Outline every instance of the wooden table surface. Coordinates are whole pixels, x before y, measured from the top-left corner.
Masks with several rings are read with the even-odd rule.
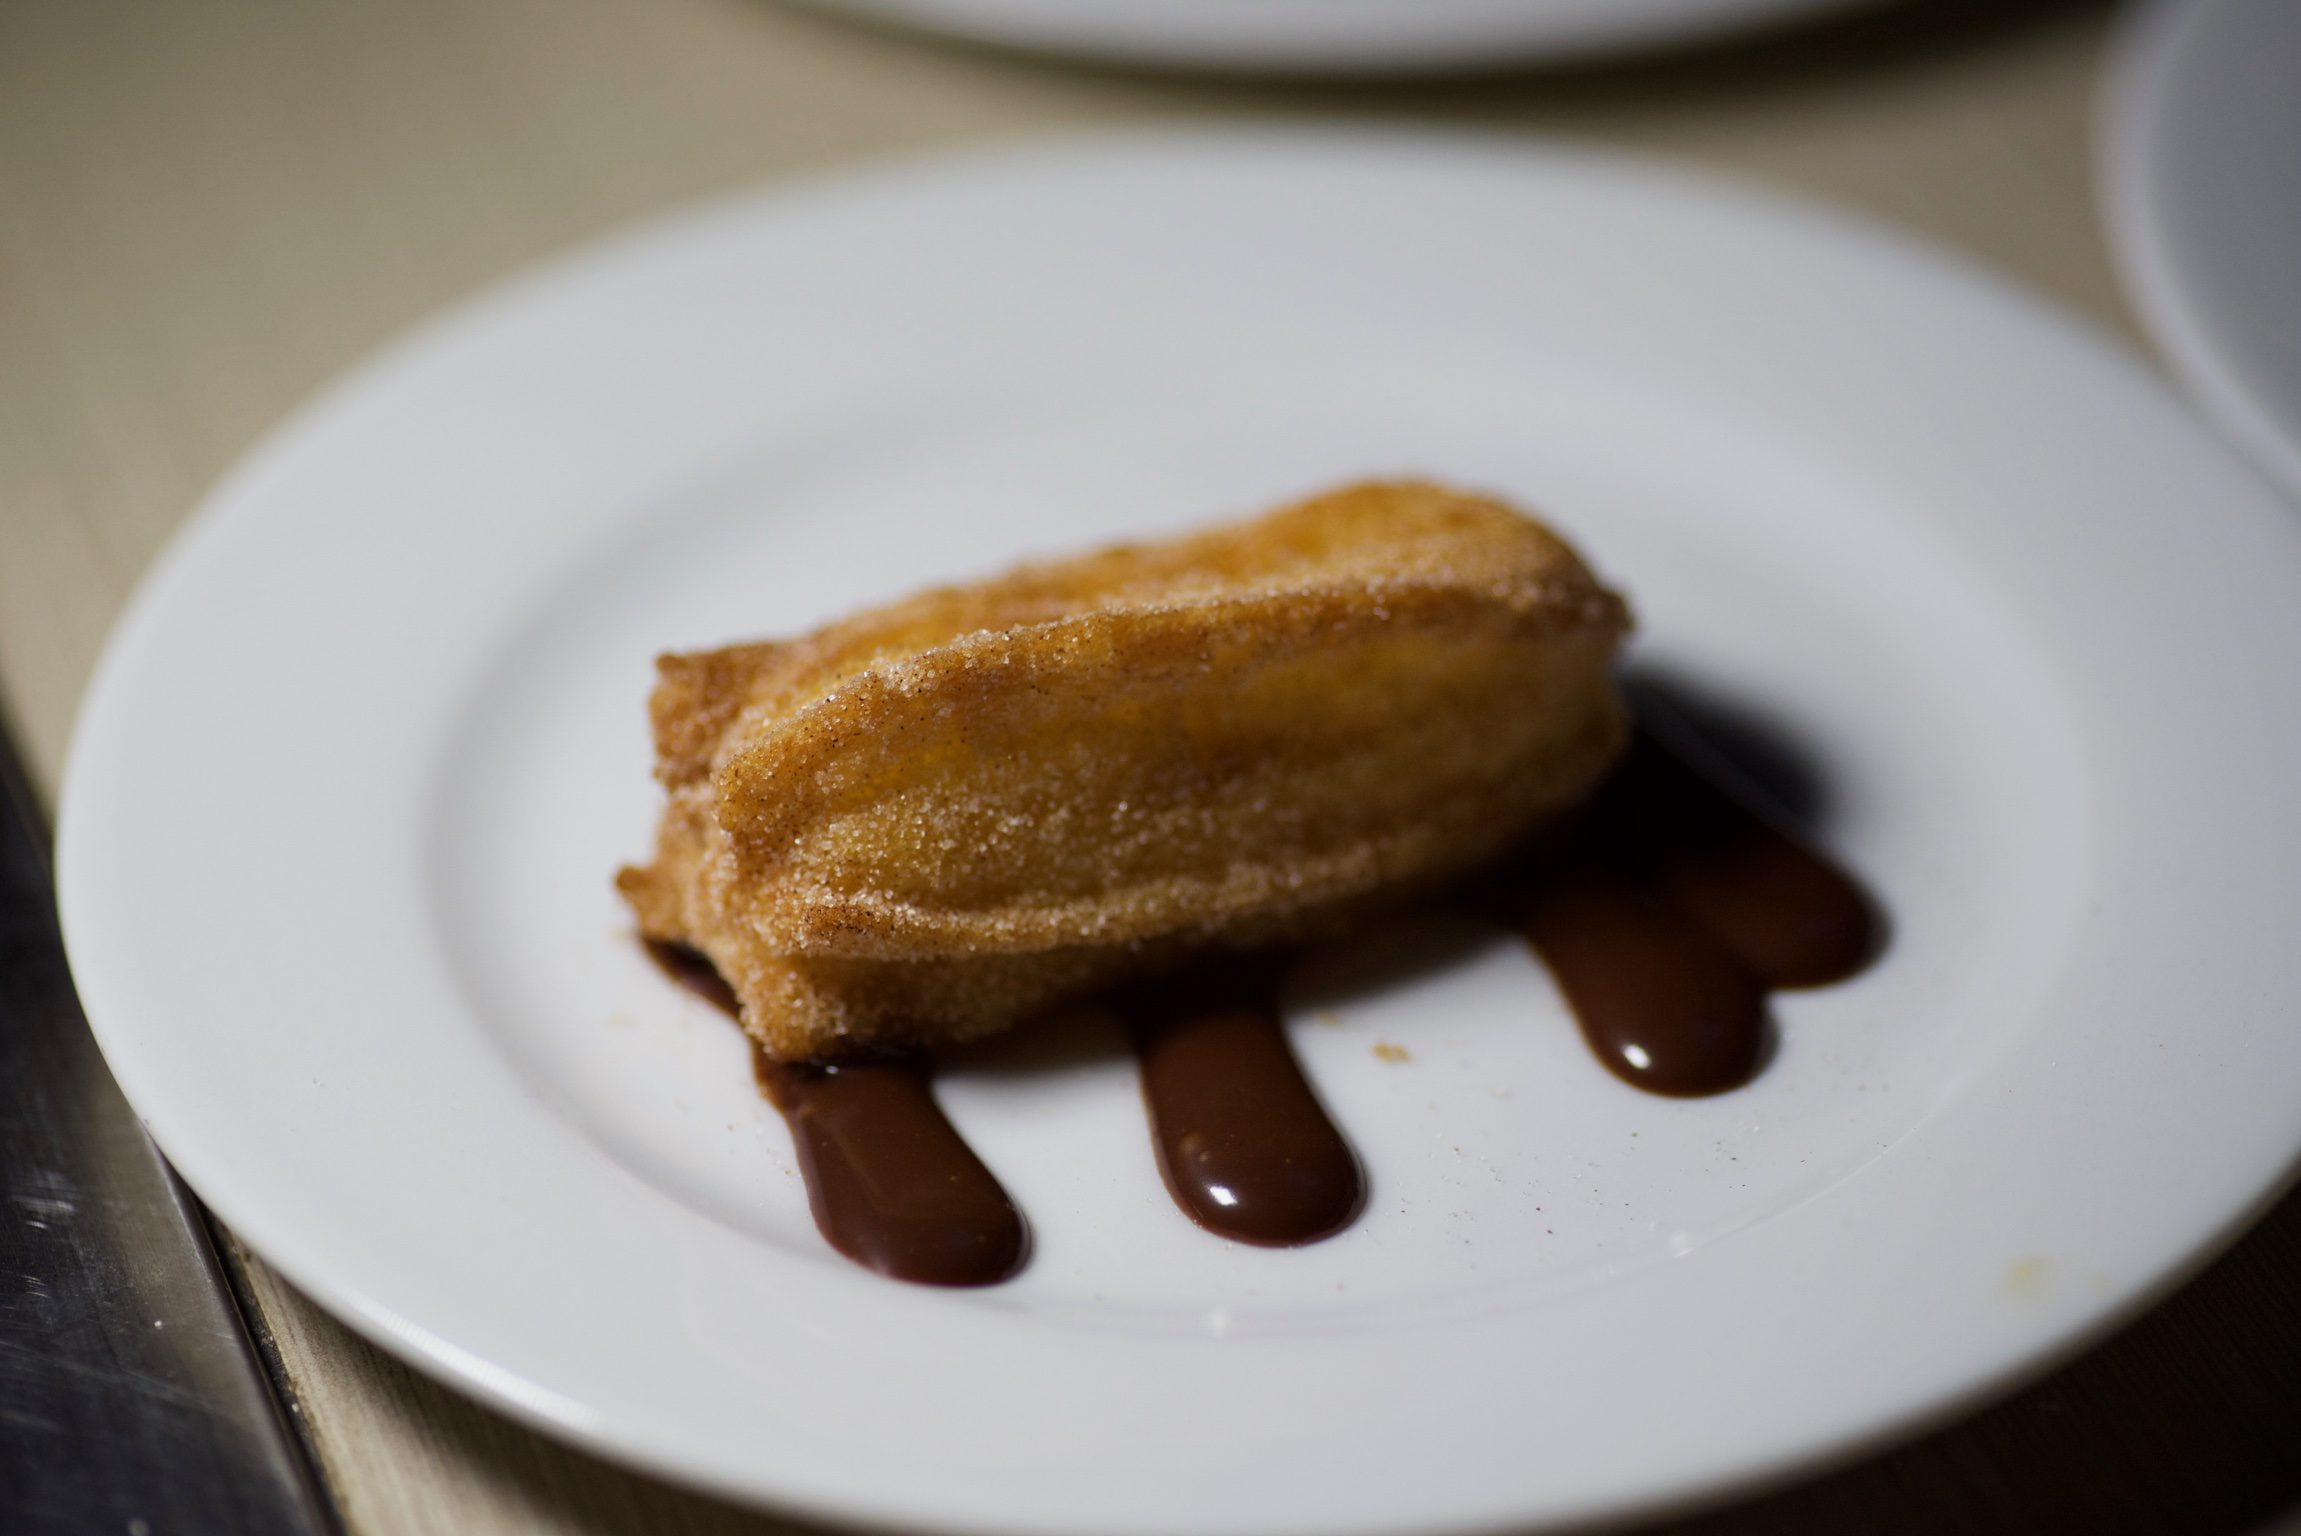
[[[1919,0],[1667,57],[1458,83],[1348,87],[1193,81],[1083,70],[917,40],[752,0],[15,0],[0,9],[0,705],[37,778],[52,793],[77,701],[107,630],[155,552],[208,486],[269,426],[332,375],[432,309],[567,244],[704,194],[922,147],[1121,123],[1348,114],[1630,146],[1866,211],[1964,252],[2140,344],[2100,236],[2091,183],[2091,119],[2108,18],[2101,4],[2036,0]],[[2234,1532],[2285,1526],[2301,1513],[2301,1196],[2162,1306],[2018,1396],[1883,1455],[1670,1528],[1715,1535],[1772,1530]],[[539,1439],[379,1355],[248,1259],[245,1266],[306,1434],[353,1533],[760,1532],[793,1528],[665,1487]]]

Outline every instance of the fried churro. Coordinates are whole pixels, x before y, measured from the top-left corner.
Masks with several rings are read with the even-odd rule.
[[[779,1060],[982,1036],[1111,980],[1207,949],[1264,943],[1328,926],[1370,902],[1459,873],[1578,801],[1612,765],[1628,735],[1610,664],[1629,623],[1626,608],[1555,534],[1498,502],[1418,482],[1357,484],[1245,522],[1158,544],[1128,545],[914,596],[798,638],[662,657],[651,709],[660,779],[668,792],[654,862],[618,877],[646,936],[701,950],[735,989],[747,1030]]]

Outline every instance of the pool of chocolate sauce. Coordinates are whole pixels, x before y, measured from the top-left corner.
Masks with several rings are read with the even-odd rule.
[[[1585,809],[1501,862],[1478,882],[1483,905],[1519,929],[1548,966],[1596,1057],[1619,1078],[1658,1095],[1707,1096],[1740,1087],[1760,1071],[1769,1049],[1771,991],[1846,980],[1866,965],[1880,943],[1876,909],[1853,877],[1778,825],[1700,758],[1641,730],[1621,764]],[[1318,1100],[1286,1041],[1278,1007],[1283,956],[1232,957],[1121,990],[1109,999],[1132,1037],[1155,1158],[1171,1195],[1190,1218],[1220,1236],[1271,1247],[1311,1243],[1348,1227],[1365,1203],[1365,1178],[1355,1153]],[[816,1224],[837,1251],[893,1278],[940,1285],[983,1285],[1010,1278],[1027,1260],[1028,1229],[1020,1212],[937,1106],[926,1061],[912,1057],[780,1066],[754,1053],[761,1087],[790,1124]],[[735,996],[700,953],[651,941],[647,948],[668,975],[734,1016]]]

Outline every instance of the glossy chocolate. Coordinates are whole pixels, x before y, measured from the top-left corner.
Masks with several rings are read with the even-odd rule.
[[[1643,731],[1621,766],[1575,823],[1525,854],[1508,877],[1509,904],[1557,980],[1593,1050],[1611,1071],[1641,1088],[1676,1096],[1710,1095],[1743,1085],[1763,1064],[1771,1028],[1766,995],[1771,988],[1816,985],[1845,978],[1866,963],[1879,937],[1872,906],[1852,879],[1781,828],[1716,777]]]
[[[996,1284],[1019,1271],[1028,1253],[1027,1230],[1020,1212],[939,1109],[924,1064],[906,1060],[866,1060],[827,1064],[778,1065],[754,1050],[757,1080],[790,1125],[817,1226],[834,1248],[869,1269],[912,1282],[952,1286]]]
[[[812,1213],[821,1232],[836,1250],[874,1271],[918,1283],[958,1286],[996,1284],[1020,1270],[1028,1254],[1028,1234],[1021,1213],[944,1115],[934,1098],[926,1066],[915,1060],[870,1059],[828,1064],[777,1064],[753,1047],[754,1071],[760,1086],[790,1126]],[[666,975],[734,1018],[740,1016],[735,994],[705,956],[685,946],[647,940],[647,951]]]
[[[1238,961],[1133,991],[1114,1001],[1130,1024],[1156,1159],[1173,1198],[1192,1219],[1218,1235],[1265,1246],[1295,1246],[1328,1237],[1351,1223],[1365,1201],[1365,1183],[1357,1158],[1318,1100],[1286,1040],[1276,1001],[1276,970],[1264,963]]]
[[[1879,944],[1878,924],[1872,903],[1852,878],[1732,788],[1730,774],[1642,732],[1608,789],[1613,817],[1672,900],[1736,952],[1750,969],[1775,988],[1814,987],[1843,980],[1863,969]]]

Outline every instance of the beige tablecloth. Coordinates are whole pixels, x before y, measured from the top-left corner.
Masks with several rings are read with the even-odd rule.
[[[1862,209],[1960,250],[2131,338],[2092,206],[2090,117],[2106,19],[2098,4],[1925,0],[1660,59],[1474,82],[1353,88],[1170,80],[1062,67],[922,41],[744,0],[19,0],[0,10],[0,702],[39,782],[54,788],[76,702],[107,629],[162,542],[233,458],[327,378],[433,308],[567,243],[705,193],[927,145],[1223,114],[1276,120],[1337,113],[1565,136],[1633,147]],[[2008,1403],[1894,1453],[1695,1521],[1689,1530],[2246,1530],[2301,1501],[2301,1203],[2288,1201],[2234,1254],[2120,1338]],[[247,1273],[302,1426],[354,1533],[760,1531],[775,1524],[669,1489],[540,1440],[374,1353],[251,1261]]]

